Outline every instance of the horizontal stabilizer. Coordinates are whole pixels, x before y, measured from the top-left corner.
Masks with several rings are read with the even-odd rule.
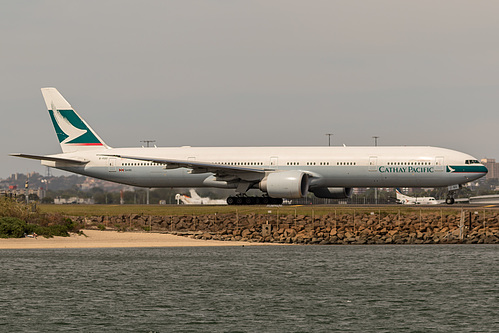
[[[29,154],[16,153],[12,154],[9,154],[10,156],[26,158],[44,161],[63,162],[67,163],[80,164],[85,164],[89,162],[88,160],[79,159],[67,158],[52,156],[37,155]]]

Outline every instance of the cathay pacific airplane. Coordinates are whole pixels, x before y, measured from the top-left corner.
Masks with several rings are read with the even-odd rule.
[[[40,160],[43,165],[83,175],[134,186],[150,188],[171,187],[209,187],[235,190],[235,194],[227,199],[227,204],[256,204],[281,203],[283,198],[289,199],[305,197],[311,191],[316,197],[338,199],[350,197],[353,187],[431,187],[456,186],[478,179],[487,173],[486,167],[470,155],[450,149],[417,146],[411,147],[329,147],[189,147],[111,148],[100,137],[78,114],[55,88],[42,88],[42,93],[63,153],[47,155],[17,153],[13,156]],[[251,189],[260,189],[264,194],[260,197],[247,196],[246,192]],[[453,191],[449,191],[446,203],[454,203]]]

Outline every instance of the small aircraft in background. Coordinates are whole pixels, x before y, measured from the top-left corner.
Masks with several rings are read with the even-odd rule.
[[[433,197],[413,197],[402,194],[400,190],[397,187],[396,191],[397,203],[402,204],[411,205],[415,205],[419,204],[422,205],[426,205],[441,204],[445,202],[444,200],[437,200]]]
[[[208,197],[200,197],[194,189],[190,189],[189,192],[190,192],[190,196],[179,194],[178,193],[175,197],[176,200],[179,205],[180,201],[184,204],[195,205],[202,205],[200,204],[209,205],[227,205],[227,201],[224,199],[212,199]]]

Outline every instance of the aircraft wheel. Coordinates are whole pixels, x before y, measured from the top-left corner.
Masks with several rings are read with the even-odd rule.
[[[239,197],[237,197],[236,200],[236,204],[238,205],[242,205],[243,203],[243,198]]]
[[[252,205],[253,203],[253,198],[251,197],[246,197],[244,201],[246,205]]]
[[[228,197],[227,199],[227,203],[228,205],[232,205],[236,202],[235,201],[233,197]]]
[[[451,205],[455,203],[455,202],[454,198],[446,198],[446,204]]]
[[[273,198],[271,201],[272,204],[277,205],[281,205],[283,201],[283,199],[281,198]]]

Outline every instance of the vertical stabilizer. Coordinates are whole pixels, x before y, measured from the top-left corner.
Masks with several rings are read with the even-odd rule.
[[[92,150],[102,148],[110,148],[104,142],[92,129],[78,114],[58,91],[54,88],[42,88],[41,90],[61,147],[64,153],[85,150]]]

